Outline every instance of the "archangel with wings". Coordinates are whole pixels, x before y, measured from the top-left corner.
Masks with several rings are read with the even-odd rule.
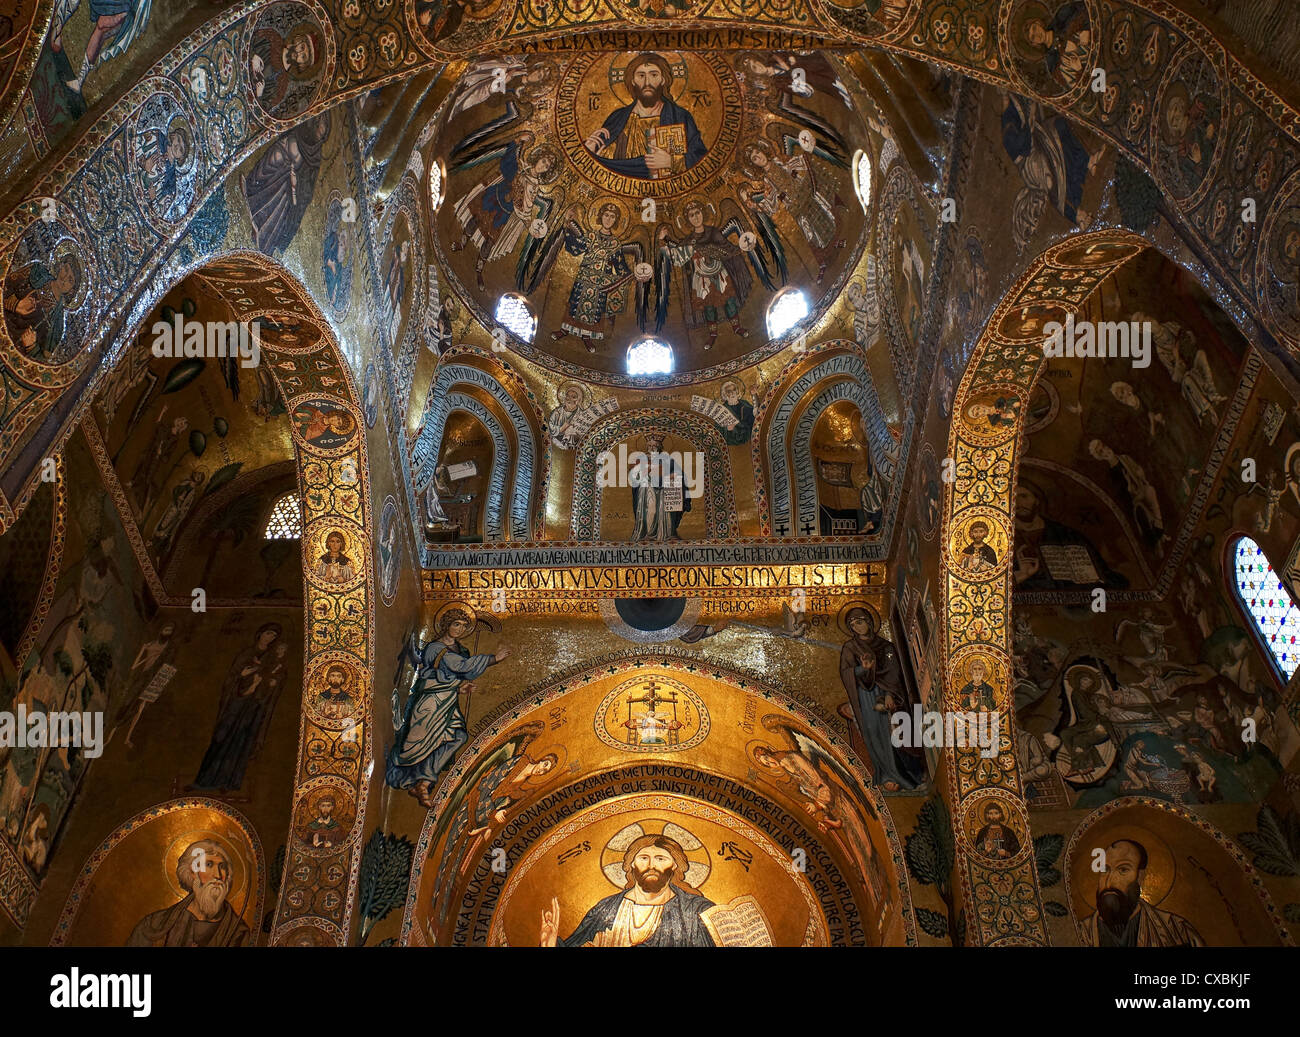
[[[750,332],[739,324],[739,315],[754,283],[741,243],[751,252],[756,239],[734,216],[720,227],[706,223],[705,203],[692,199],[686,203],[682,212],[687,224],[687,231],[682,238],[673,237],[670,226],[660,226],[657,236],[660,247],[655,273],[656,307],[656,330],[661,329],[666,319],[673,268],[684,268],[687,272],[681,284],[682,311],[688,328],[708,327],[709,335],[703,349],[710,349],[717,340],[719,322],[725,318],[738,338],[747,338]]]
[[[634,236],[626,238],[621,236],[629,221],[622,205],[612,200],[604,200],[593,209],[590,227],[584,227],[569,215],[543,239],[532,239],[525,247],[519,266],[519,288],[529,295],[546,279],[561,251],[581,258],[570,289],[565,317],[551,339],[558,341],[571,335],[581,339],[589,352],[596,353],[597,345],[605,336],[607,323],[611,331],[618,315],[627,309],[629,290],[635,285],[637,324],[644,330],[648,306],[651,269],[646,261],[647,243]]]
[[[538,220],[542,225],[554,202],[547,189],[557,180],[561,169],[560,153],[548,143],[532,147],[533,133],[524,132],[501,147],[484,151],[464,163],[461,168],[496,159],[497,174],[489,180],[482,181],[455,204],[455,215],[463,230],[461,240],[451,246],[451,251],[460,251],[472,241],[477,249],[476,275],[478,290],[487,291],[482,274],[487,263],[512,254],[523,238],[531,237]]]

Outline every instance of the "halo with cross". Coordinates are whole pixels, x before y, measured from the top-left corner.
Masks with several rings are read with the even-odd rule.
[[[605,845],[601,853],[601,871],[617,889],[625,889],[628,879],[623,862],[627,849],[638,839],[648,835],[662,835],[674,840],[682,847],[689,863],[683,881],[697,890],[707,880],[711,871],[711,861],[708,849],[701,840],[688,830],[673,822],[652,818],[632,823],[619,830]]]

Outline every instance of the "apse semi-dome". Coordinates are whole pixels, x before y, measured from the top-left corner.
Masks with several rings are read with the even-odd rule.
[[[862,247],[867,214],[853,202],[857,185],[854,159],[867,144],[867,128],[837,58],[824,55],[648,51],[485,59],[468,68],[445,105],[434,139],[435,159],[446,169],[445,201],[435,216],[435,247],[449,275],[479,316],[491,318],[496,300],[513,292],[526,298],[537,317],[536,336],[512,347],[556,371],[607,384],[629,384],[627,349],[644,335],[673,343],[673,382],[688,382],[734,370],[782,347],[766,323],[772,301],[789,289],[801,289],[815,318],[833,301]]]

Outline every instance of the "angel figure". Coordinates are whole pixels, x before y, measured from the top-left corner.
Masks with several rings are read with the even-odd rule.
[[[796,749],[783,749],[761,743],[752,747],[751,756],[769,778],[794,786],[795,795],[803,800],[819,831],[829,834],[839,842],[850,860],[855,862],[878,904],[883,896],[885,882],[879,859],[856,806],[846,801],[844,789],[856,787],[852,776],[811,738],[773,716],[764,717],[764,727],[774,731],[780,730]]]
[[[508,98],[525,97],[538,100],[553,88],[555,66],[547,60],[530,66],[523,57],[493,57],[480,59],[469,66],[457,81],[457,92],[447,117],[448,123],[458,115],[488,101],[494,94]]]
[[[838,193],[832,191],[832,198],[828,198],[819,187],[814,168],[807,154],[796,154],[784,160],[778,157],[767,142],[760,139],[746,146],[742,154],[751,167],[746,171],[760,182],[756,193],[746,193],[743,200],[750,209],[773,217],[783,209],[787,211],[807,242],[818,265],[815,282],[820,285],[830,262],[846,244],[845,239],[836,237],[838,229],[835,209],[844,207]]]
[[[477,761],[443,806],[433,837],[434,844],[447,833],[432,897],[435,903],[440,899],[455,867],[462,876],[475,862],[472,849],[506,821],[506,812],[540,790],[559,767],[559,758],[555,751],[534,759],[528,753],[529,746],[546,730],[542,722],[532,721],[512,730],[498,746]],[[442,908],[444,920],[448,904],[444,901]],[[472,839],[463,854],[460,848]]]
[[[462,228],[462,238],[450,246],[452,252],[463,250],[471,240],[477,248],[476,279],[479,291],[486,291],[482,272],[488,263],[513,253],[523,237],[530,236],[535,221],[543,221],[553,203],[545,189],[558,178],[561,166],[559,152],[547,143],[527,150],[532,140],[532,133],[524,133],[513,139],[501,149],[488,154],[499,158],[497,175],[490,180],[481,182],[455,204],[455,214]]]
[[[621,239],[619,235],[627,223],[626,212],[613,200],[603,202],[595,209],[590,229],[582,227],[575,219],[566,219],[520,261],[528,276],[521,288],[527,295],[545,280],[561,250],[581,258],[568,298],[566,317],[551,336],[556,342],[572,334],[585,342],[588,352],[596,352],[596,343],[605,337],[605,323],[612,329],[618,315],[626,309],[629,287],[635,282],[638,324],[644,330],[649,291],[647,283],[652,275],[642,241]]]
[[[681,287],[683,313],[688,328],[709,327],[709,336],[703,349],[710,349],[716,341],[720,319],[727,319],[738,338],[747,338],[750,332],[739,325],[739,314],[752,288],[753,280],[740,247],[728,239],[733,233],[743,242],[752,243],[755,235],[744,230],[736,218],[731,218],[721,227],[707,224],[704,205],[696,199],[686,203],[683,212],[690,230],[682,239],[673,238],[669,226],[661,226],[658,232],[659,256],[656,271],[656,331],[661,330],[666,318],[673,266],[690,269]]]

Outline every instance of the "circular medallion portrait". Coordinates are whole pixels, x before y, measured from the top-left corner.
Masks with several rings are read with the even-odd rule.
[[[305,4],[294,2],[274,3],[256,16],[247,55],[247,76],[254,102],[271,119],[283,122],[291,121],[311,108],[324,88],[333,42],[311,9]]]
[[[739,86],[724,56],[718,54],[650,51],[635,54],[619,53],[583,56],[566,67],[556,98],[556,139],[582,176],[603,189],[636,197],[670,197],[696,190],[708,182],[731,156],[739,135],[742,109]]]
[[[164,93],[156,93],[147,98],[137,114],[132,137],[134,167],[133,186],[144,210],[158,219],[175,224],[187,213],[194,199],[200,166],[197,135],[193,123],[174,98]]]
[[[1099,48],[1096,23],[1088,0],[1012,0],[1003,5],[1003,34],[1001,38],[1003,54],[1014,77],[1033,88],[1042,97],[1074,95],[1083,91],[1091,79]]]
[[[84,257],[88,252],[61,219],[37,220],[25,231],[13,253],[3,284],[3,310],[5,329],[11,342],[25,358],[46,365],[63,365],[75,357],[85,342],[94,311],[92,294],[89,290],[90,274]]]
[[[355,416],[337,401],[325,398],[311,398],[299,402],[294,406],[291,416],[292,426],[295,436],[309,446],[322,450],[332,450],[346,445],[354,436],[357,430],[357,422]]]

